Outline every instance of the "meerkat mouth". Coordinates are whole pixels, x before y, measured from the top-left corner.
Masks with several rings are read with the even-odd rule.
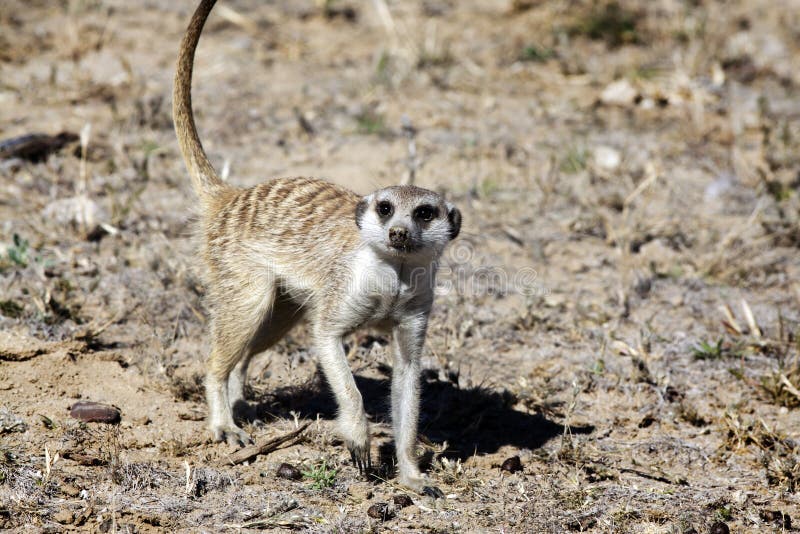
[[[396,244],[388,243],[387,247],[389,250],[398,254],[409,254],[418,251],[421,247],[417,244],[409,242],[401,244]]]

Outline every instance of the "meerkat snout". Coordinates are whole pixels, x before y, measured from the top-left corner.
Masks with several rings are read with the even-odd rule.
[[[400,226],[393,226],[389,231],[389,238],[391,246],[400,249],[405,249],[409,242],[409,232],[407,228]]]

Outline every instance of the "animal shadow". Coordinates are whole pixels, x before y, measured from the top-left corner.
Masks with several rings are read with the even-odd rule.
[[[564,425],[550,420],[541,414],[523,412],[512,408],[517,399],[507,391],[499,392],[483,387],[462,388],[452,382],[440,380],[433,372],[423,374],[419,432],[437,444],[447,440],[448,448],[443,455],[453,458],[465,459],[475,454],[492,453],[506,445],[521,449],[537,449],[551,439],[564,433]],[[270,393],[268,398],[250,408],[250,417],[266,420],[275,417],[287,417],[292,411],[309,420],[318,417],[333,419],[336,415],[336,402],[331,390],[321,373],[317,372],[306,384],[281,388]],[[364,401],[365,408],[372,421],[388,421],[390,380],[386,378],[371,378],[356,375],[355,379]],[[592,425],[570,427],[571,434],[587,434],[595,431]],[[380,450],[380,457],[390,456],[391,450]]]

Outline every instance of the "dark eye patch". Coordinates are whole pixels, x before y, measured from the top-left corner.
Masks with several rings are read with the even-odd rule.
[[[417,207],[414,211],[414,218],[421,221],[428,222],[439,216],[438,215],[438,210],[436,207],[429,205],[422,205]]]
[[[384,218],[389,216],[393,213],[394,209],[393,205],[388,201],[380,201],[376,207],[376,211],[380,217]]]

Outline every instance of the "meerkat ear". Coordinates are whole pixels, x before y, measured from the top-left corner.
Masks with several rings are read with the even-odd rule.
[[[450,239],[453,240],[459,235],[461,226],[462,219],[461,212],[456,207],[449,203],[447,203],[448,215],[448,220],[450,224]]]
[[[360,199],[357,205],[355,211],[355,221],[358,228],[361,229],[362,225],[362,220],[363,216],[367,209],[369,205],[369,201],[367,197]]]

